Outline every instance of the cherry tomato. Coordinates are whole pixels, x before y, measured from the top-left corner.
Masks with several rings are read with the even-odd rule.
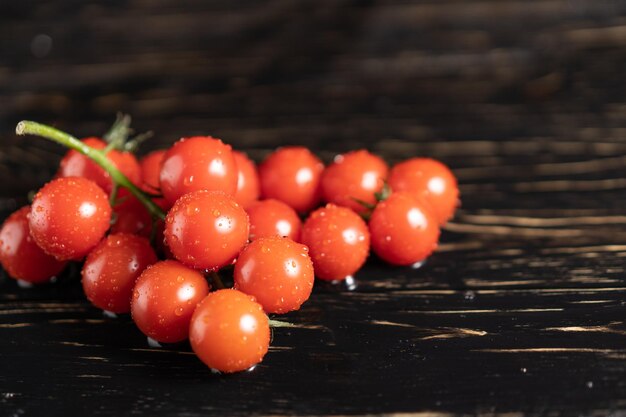
[[[297,243],[288,238],[275,236],[271,237],[260,238],[246,246],[238,258],[234,270],[234,288],[255,297],[267,313],[285,313],[298,309],[309,297],[313,288],[314,276],[313,264],[309,256],[307,247]]]
[[[60,168],[58,173],[58,177],[83,177],[92,180],[104,190],[108,194],[112,193],[113,183],[110,175],[94,162],[80,153],[74,150],[70,150],[63,158],[60,163]],[[141,170],[138,162],[135,156],[129,152],[123,152],[115,150],[110,150],[107,154],[107,158],[132,182],[138,186],[141,182]],[[82,142],[93,148],[102,150],[108,145],[100,139],[91,137],[82,140]]]
[[[381,158],[365,150],[359,150],[336,156],[333,163],[327,167],[322,176],[321,185],[324,201],[351,208],[358,213],[362,213],[367,209],[354,199],[373,205],[377,202],[374,194],[381,191],[388,174],[388,166]]]
[[[273,153],[260,165],[259,172],[262,197],[267,198],[273,198],[282,201],[301,213],[307,212],[313,208],[319,203],[321,194],[319,185],[321,174],[324,168],[323,163],[305,147],[285,147],[277,150]]]
[[[431,212],[428,204],[421,201],[411,194],[404,192],[394,192],[388,199],[379,203],[372,213],[369,223],[372,242],[372,248],[378,256],[389,263],[397,265],[409,265],[424,260],[436,249],[440,232],[435,216]]]
[[[200,190],[185,195],[177,201],[167,215],[164,234],[166,242],[175,258],[186,265],[194,268],[210,270],[216,270],[231,263],[236,257],[247,242],[249,231],[249,223],[248,216],[241,206],[229,195],[219,192]]]
[[[443,164],[435,160],[426,158],[413,158],[397,164],[392,168],[389,179],[389,184],[393,191],[406,191],[422,198],[429,203],[438,222],[442,225],[452,218],[459,203],[459,191],[456,179],[451,171]]]
[[[170,259],[175,260],[175,258],[165,241],[164,233],[165,227],[165,221],[159,220],[156,224],[155,247],[160,257],[166,259]]]
[[[113,206],[114,216],[115,220],[110,229],[110,233],[123,233],[138,234],[144,237],[150,237],[152,228],[152,216],[148,210],[137,198],[124,188],[120,188],[118,192],[118,203]]]
[[[249,216],[250,222],[250,241],[262,237],[276,236],[275,235],[287,237],[295,241],[299,241],[302,223],[296,212],[288,205],[278,200],[272,199],[268,199],[255,202],[246,210]]]
[[[130,305],[133,288],[136,280],[146,267],[157,262],[157,258],[148,240],[134,235],[121,233],[110,235],[99,243],[88,255],[82,269],[82,284],[85,294],[92,304],[102,309],[116,313],[125,313],[130,312]]]
[[[270,336],[269,321],[260,304],[255,301],[253,297],[233,289],[224,289],[209,294],[198,306],[193,315],[190,326],[190,342],[193,350],[196,354],[208,367],[223,372],[230,373],[245,370],[262,361],[269,348]]]
[[[237,189],[235,195],[235,199],[245,210],[254,202],[259,199],[260,191],[259,177],[256,166],[253,161],[248,158],[243,152],[233,151],[233,155],[237,164],[238,172],[238,176]]]
[[[146,335],[159,342],[172,343],[182,341],[188,338],[190,321],[197,304],[209,293],[209,287],[203,275],[198,272],[172,260],[166,260],[157,263],[145,269],[136,281],[131,301],[131,312],[133,320],[141,331]]]
[[[4,222],[0,231],[0,262],[9,275],[13,278],[33,283],[40,283],[45,282],[62,271],[67,263],[63,261],[59,261],[46,253],[36,244],[30,234],[28,223],[28,216],[30,212],[30,206],[25,206],[10,215]]]
[[[33,201],[29,218],[29,225],[32,237],[38,245],[47,253],[61,260],[78,260],[83,258],[103,237],[109,226],[111,215],[111,210],[106,193],[94,182],[81,177],[66,177],[53,180],[45,185],[36,195]]]
[[[369,253],[370,237],[367,226],[360,216],[350,209],[332,204],[327,205],[313,212],[306,220],[303,226],[301,239],[302,243],[308,246],[317,277],[326,280],[339,280],[344,279],[359,270],[364,263]]]
[[[179,140],[167,151],[164,157],[160,174],[160,184],[162,193],[167,201],[172,204],[181,196],[190,192],[199,190],[222,191],[233,196],[237,190],[238,173],[236,163],[230,146],[225,144],[221,140],[210,137],[192,137]]]
[[[160,184],[159,180],[162,162],[166,153],[166,150],[156,150],[144,156],[140,161],[142,188],[146,191],[153,194],[160,194]]]

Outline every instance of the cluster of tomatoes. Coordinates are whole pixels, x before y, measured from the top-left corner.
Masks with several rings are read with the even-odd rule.
[[[271,326],[267,314],[280,314],[298,310],[311,294],[315,278],[333,281],[345,279],[361,268],[372,249],[380,258],[394,265],[409,265],[426,259],[438,245],[439,227],[452,217],[459,200],[456,180],[448,168],[433,159],[413,158],[389,168],[381,158],[363,149],[339,155],[327,167],[305,147],[283,147],[270,154],[258,167],[244,154],[213,137],[188,137],[175,142],[168,150],[157,150],[138,160],[133,153],[94,137],[81,141],[90,147],[85,154],[72,149],[63,157],[56,177],[37,192],[30,206],[23,207],[6,219],[0,231],[0,263],[12,278],[34,283],[45,282],[62,271],[69,261],[82,261],[82,285],[87,298],[97,307],[113,313],[130,313],[139,330],[154,340],[167,343],[189,340],[195,353],[210,368],[224,372],[242,371],[260,362],[268,350]],[[160,209],[156,214],[134,193],[116,183],[120,172]],[[106,170],[89,158],[91,152],[99,152],[114,164],[116,172]],[[233,288],[225,288],[216,272],[232,270]]]

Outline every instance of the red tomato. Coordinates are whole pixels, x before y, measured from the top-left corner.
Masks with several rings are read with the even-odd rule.
[[[149,193],[156,194],[160,193],[160,184],[159,180],[162,162],[166,153],[166,150],[156,150],[144,156],[140,161],[142,188]]]
[[[290,206],[278,200],[272,199],[268,199],[255,202],[246,210],[249,216],[250,222],[250,240],[254,240],[261,237],[278,236],[288,237],[295,241],[299,241],[302,223],[296,212]]]
[[[381,191],[388,174],[388,166],[381,158],[364,150],[359,150],[336,156],[333,163],[327,167],[322,176],[321,183],[322,194],[325,201],[350,208],[359,213],[365,212],[366,207],[354,200],[356,199],[372,205],[376,203],[375,193]]]
[[[125,313],[130,312],[130,305],[133,288],[136,280],[146,267],[157,262],[157,258],[148,240],[138,236],[120,233],[110,235],[99,243],[88,255],[82,269],[82,284],[85,294],[92,304],[102,309],[116,313]]]
[[[190,320],[197,305],[209,293],[209,287],[203,275],[198,272],[172,260],[166,260],[157,263],[145,269],[136,282],[131,301],[131,312],[133,320],[141,331],[146,335],[159,342],[172,343],[182,341],[188,337]]]
[[[108,194],[112,193],[113,183],[110,175],[94,162],[85,156],[74,150],[70,150],[63,158],[60,163],[60,168],[58,173],[58,177],[83,177],[93,181],[103,189]],[[141,182],[141,170],[138,162],[134,155],[130,152],[121,152],[116,150],[112,150],[107,153],[107,158],[133,183],[139,185]],[[102,150],[108,145],[100,139],[91,137],[81,140],[89,146],[93,148]]]
[[[137,234],[149,238],[151,234],[152,226],[152,216],[148,210],[137,198],[124,188],[120,188],[118,195],[118,200],[121,201],[112,208],[115,215],[115,220],[110,230],[110,233],[124,233]]]
[[[284,202],[300,213],[308,212],[320,202],[320,178],[324,167],[322,162],[305,147],[285,147],[277,150],[268,157],[259,167],[259,172],[262,197],[267,198],[273,198]]]
[[[370,237],[367,226],[360,216],[350,209],[332,204],[327,205],[314,211],[304,223],[301,237],[302,243],[308,246],[317,277],[326,280],[337,280],[344,279],[359,270],[364,263],[369,253]]]
[[[190,192],[199,190],[222,191],[233,196],[237,190],[238,173],[236,163],[230,146],[225,144],[221,140],[210,137],[192,137],[179,140],[167,151],[164,157],[160,174],[160,181],[161,191],[167,201],[172,204],[181,196]]]
[[[269,321],[261,306],[250,296],[233,289],[224,289],[209,294],[198,306],[193,315],[190,326],[190,342],[193,350],[196,354],[207,366],[218,371],[230,373],[245,370],[262,361],[269,348],[270,336]]]
[[[379,203],[372,213],[369,223],[372,242],[372,248],[378,256],[389,263],[397,265],[409,265],[424,260],[436,249],[440,232],[436,219],[426,204],[407,192],[395,192],[386,200]]]
[[[5,221],[0,230],[0,262],[9,275],[13,278],[33,283],[40,283],[45,282],[62,271],[68,262],[60,261],[47,254],[35,243],[30,234],[28,223],[28,216],[30,212],[30,206],[25,206],[10,215]]]
[[[58,178],[46,184],[36,195],[33,201],[29,218],[29,225],[32,237],[38,245],[47,253],[61,260],[78,260],[83,258],[103,237],[109,227],[111,216],[111,210],[106,193],[92,181],[79,177],[70,177],[66,178]]]
[[[235,195],[235,199],[245,210],[254,202],[259,199],[260,189],[259,178],[256,166],[253,161],[248,158],[244,153],[236,151],[232,151],[238,168],[238,176],[237,189]]]
[[[389,179],[389,184],[393,191],[405,191],[422,198],[429,203],[438,222],[442,225],[452,218],[459,203],[459,191],[456,179],[451,171],[443,164],[435,160],[426,158],[413,158],[397,164],[392,168]]]
[[[177,201],[167,215],[164,234],[166,242],[172,253],[178,260],[188,266],[199,269],[216,270],[231,263],[236,257],[247,242],[249,231],[249,224],[248,215],[231,196],[223,193],[201,190],[186,194]]]
[[[258,239],[246,246],[238,258],[234,270],[234,288],[255,297],[267,313],[276,313],[281,314],[298,309],[309,297],[313,288],[314,278],[313,264],[308,254],[308,248],[287,238],[275,236]]]
[[[165,221],[159,220],[156,224],[155,247],[160,257],[166,259],[170,259],[174,260],[175,258],[165,241],[164,233],[165,227]]]

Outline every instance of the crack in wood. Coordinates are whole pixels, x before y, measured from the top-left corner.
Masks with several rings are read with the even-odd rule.
[[[474,352],[497,353],[571,353],[589,353],[612,354],[622,354],[626,352],[626,349],[614,349],[592,348],[566,347],[538,347],[534,348],[520,348],[498,349],[474,349],[470,351]]]
[[[592,332],[609,333],[622,335],[626,335],[626,330],[622,330],[613,328],[613,327],[624,323],[622,322],[616,321],[610,323],[606,325],[590,326],[575,326],[553,327],[546,328],[543,330],[548,331],[575,332]]]
[[[474,234],[489,234],[510,236],[543,237],[558,238],[584,236],[588,231],[577,229],[542,229],[522,227],[514,227],[495,225],[478,225],[463,223],[449,222],[442,228],[452,232]]]
[[[617,215],[611,216],[589,216],[567,217],[549,218],[501,215],[490,215],[472,214],[463,212],[458,215],[457,219],[470,223],[490,225],[504,225],[545,228],[546,227],[572,226],[593,225],[605,225],[626,224],[626,216]]]

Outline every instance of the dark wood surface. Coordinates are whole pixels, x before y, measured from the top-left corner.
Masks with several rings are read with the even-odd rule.
[[[35,138],[17,139],[12,132],[17,121],[27,118],[52,123],[79,136],[103,132],[117,110],[133,113],[138,130],[154,129],[157,138],[148,147],[166,146],[180,136],[198,133],[213,134],[247,151],[258,161],[279,144],[304,144],[316,150],[327,162],[336,152],[365,146],[393,162],[414,155],[429,155],[450,164],[461,182],[463,207],[442,235],[440,250],[420,269],[388,267],[372,258],[356,277],[358,286],[352,292],[341,286],[317,285],[312,299],[298,312],[287,316],[297,327],[276,329],[269,355],[254,371],[230,376],[214,376],[191,353],[187,344],[152,349],[127,317],[108,319],[84,300],[74,269],[53,285],[24,290],[5,277],[0,283],[0,415],[134,415],[159,416],[407,413],[426,416],[471,415],[624,415],[626,408],[626,344],[624,262],[626,255],[626,100],[626,2],[622,1],[338,1],[223,1],[120,0],[108,2],[0,2],[0,204],[3,217],[26,201],[25,195],[49,179],[63,150]]]

